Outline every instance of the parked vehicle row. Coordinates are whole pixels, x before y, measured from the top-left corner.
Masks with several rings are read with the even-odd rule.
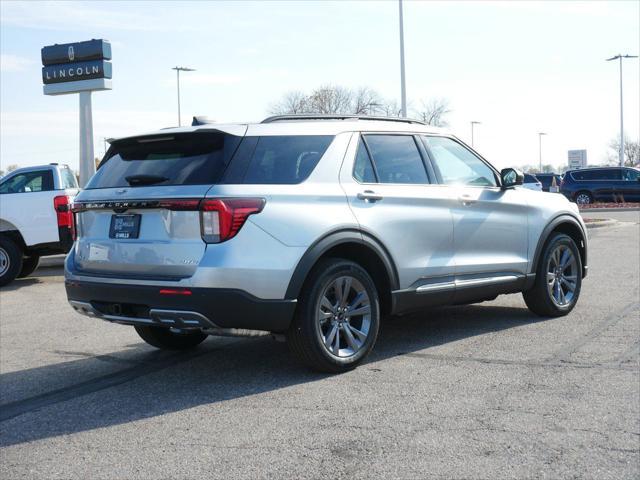
[[[66,254],[73,244],[73,216],[71,212],[71,205],[75,196],[78,192],[78,184],[73,172],[65,165],[51,164],[19,169],[7,174],[0,182],[0,286],[6,285],[15,279],[30,275],[37,267],[41,256],[60,254]]]
[[[563,177],[560,187],[560,192],[570,200],[580,204],[589,204],[595,201],[614,202],[640,202],[640,169],[627,167],[608,167],[604,168],[592,168],[567,171]]]
[[[162,349],[194,348],[210,334],[264,331],[286,338],[293,352],[307,365],[321,371],[340,372],[357,366],[374,347],[382,316],[404,314],[436,305],[481,302],[505,293],[523,292],[528,309],[542,316],[564,316],[575,307],[587,268],[587,231],[575,205],[562,196],[513,187],[523,184],[523,175],[512,168],[499,171],[455,136],[423,123],[389,118],[304,116],[277,116],[256,124],[202,124],[114,140],[94,177],[73,204],[78,237],[65,262],[65,284],[69,302],[77,312],[95,318],[133,326],[147,343]]]

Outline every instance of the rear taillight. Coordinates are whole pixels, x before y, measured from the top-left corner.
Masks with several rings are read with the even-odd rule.
[[[71,206],[71,198],[65,195],[62,195],[54,197],[54,207],[57,218],[57,223],[59,228],[69,228],[74,239],[75,239],[75,228],[74,215]]]
[[[223,242],[232,238],[236,235],[244,224],[249,215],[255,214],[261,212],[265,204],[265,200],[261,198],[229,198],[227,199],[205,199],[200,203],[202,237],[205,242],[210,243],[218,243]]]

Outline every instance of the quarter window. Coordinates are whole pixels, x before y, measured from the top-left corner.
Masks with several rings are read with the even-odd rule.
[[[492,169],[478,157],[459,143],[451,139],[444,137],[423,137],[429,147],[435,166],[439,171],[444,184],[453,185],[463,185],[489,187],[493,187],[497,186],[496,178]]]
[[[354,167],[354,178],[361,183],[376,183],[376,178],[370,158],[362,139],[360,139]]]
[[[372,158],[379,183],[412,184],[428,184],[429,180],[420,153],[413,137],[409,135],[365,135],[365,140]],[[362,144],[360,150],[364,149]]]
[[[307,179],[332,141],[333,136],[263,136],[258,139],[256,147],[248,167],[243,183],[248,184],[297,184]]]

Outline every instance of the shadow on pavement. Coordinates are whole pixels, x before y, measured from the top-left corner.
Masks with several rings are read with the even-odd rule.
[[[101,357],[110,357],[117,366],[105,375],[95,377],[96,357],[86,353],[87,358],[0,375],[0,385],[19,388],[38,382],[51,383],[51,392],[0,406],[0,447],[46,438],[107,427],[223,401],[273,391],[294,385],[321,380],[329,376],[310,372],[303,367],[287,352],[286,345],[264,338],[234,340],[214,338],[209,339],[193,352],[179,354],[154,350],[143,343]],[[369,363],[455,341],[546,320],[534,316],[524,308],[474,305],[439,309],[408,317],[391,319],[386,322],[369,361],[359,368],[366,369]],[[62,403],[77,399],[72,405]],[[71,385],[56,390],[58,385]]]
[[[5,292],[14,291],[26,287],[38,284],[44,282],[39,278],[45,277],[64,276],[64,271],[62,267],[40,267],[28,277],[16,279],[8,285],[0,287],[0,292]]]

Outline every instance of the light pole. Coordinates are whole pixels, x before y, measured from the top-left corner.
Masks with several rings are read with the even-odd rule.
[[[541,142],[542,136],[548,135],[546,133],[542,132],[538,132],[539,140],[539,173],[542,173],[542,149],[541,145],[543,144]]]
[[[187,72],[190,71],[195,71],[195,69],[183,67],[180,67],[176,66],[171,69],[176,70],[177,76],[177,94],[178,114],[178,118],[179,126],[181,126],[181,121],[180,100],[180,72],[183,71]]]
[[[470,122],[471,126],[471,145],[473,148],[474,144],[474,125],[479,125],[482,123],[478,121],[472,121]]]
[[[400,64],[401,86],[401,113],[402,117],[407,117],[406,93],[405,72],[404,45],[403,17],[403,7],[402,0],[399,0],[399,24],[400,46]]]
[[[638,58],[638,56],[626,55],[617,54],[619,55],[606,59],[606,61],[620,60],[619,61],[620,87],[620,133],[619,156],[619,160],[620,166],[624,166],[624,142],[623,119],[623,91],[622,68],[622,58]]]

